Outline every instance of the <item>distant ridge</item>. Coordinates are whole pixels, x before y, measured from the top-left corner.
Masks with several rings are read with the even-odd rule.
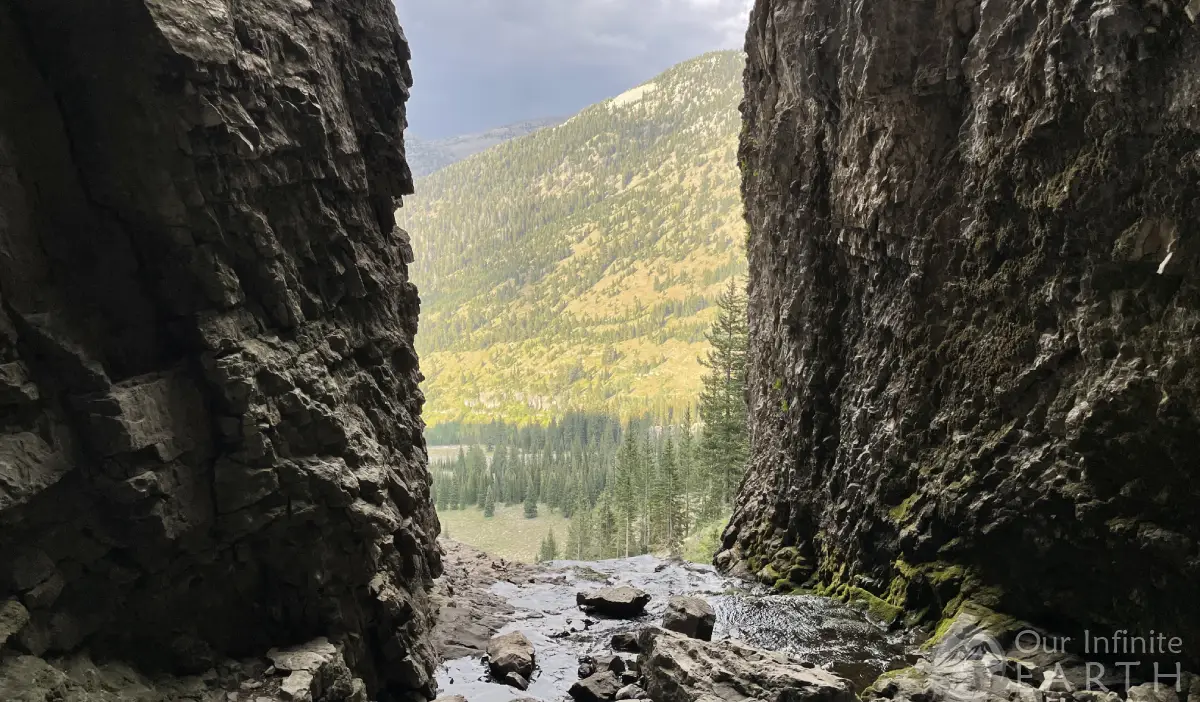
[[[559,125],[565,121],[566,117],[553,117],[523,121],[472,134],[462,135],[439,140],[426,141],[411,135],[406,135],[406,154],[408,163],[415,178],[421,178],[470,156],[507,141],[527,135],[544,128]]]

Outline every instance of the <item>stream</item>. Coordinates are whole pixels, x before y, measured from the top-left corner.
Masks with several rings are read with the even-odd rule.
[[[526,693],[491,681],[479,655],[446,661],[436,673],[441,695],[461,695],[471,702],[501,702],[531,698],[555,702],[569,698],[566,691],[577,679],[579,656],[611,653],[610,641],[613,634],[660,623],[669,595],[695,595],[707,599],[718,615],[713,639],[736,638],[758,648],[785,652],[843,676],[861,690],[885,671],[910,665],[901,633],[888,633],[854,609],[828,598],[806,595],[774,595],[761,586],[723,576],[712,567],[648,556],[593,562],[556,561],[533,568],[526,577],[493,582],[489,592],[513,607],[499,633],[522,631],[536,647],[537,670]],[[653,596],[644,615],[634,620],[620,620],[584,613],[576,606],[575,593],[609,585],[633,585]]]

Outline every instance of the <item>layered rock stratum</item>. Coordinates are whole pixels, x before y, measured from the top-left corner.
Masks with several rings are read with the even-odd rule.
[[[329,637],[314,650],[336,650],[375,700],[432,697],[429,582],[440,573],[436,517],[430,504],[414,338],[419,302],[406,270],[413,256],[406,233],[394,227],[393,208],[413,188],[401,145],[410,77],[407,46],[390,1],[258,0],[199,2],[144,0],[80,3],[63,0],[11,0],[0,5],[0,548],[0,679],[11,682],[41,659],[84,653],[130,663],[148,672],[197,673],[225,660]]]
[[[1186,660],[1200,661],[1200,611],[1193,594],[1200,571],[1200,458],[1195,449],[1200,430],[1200,306],[1197,191],[1200,175],[1200,4],[1174,0],[834,2],[757,0],[750,23],[741,158],[749,222],[752,458],[719,562],[744,563],[782,588],[801,583],[870,602],[877,612],[936,621],[969,602],[1064,630],[1167,632],[1191,643]]]

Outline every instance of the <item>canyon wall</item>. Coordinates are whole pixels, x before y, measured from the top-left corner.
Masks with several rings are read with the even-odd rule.
[[[879,614],[936,622],[968,603],[1059,629],[1158,631],[1184,637],[1191,661],[1200,660],[1200,608],[1193,596],[1200,571],[1200,66],[1200,2],[1181,0],[882,0],[862,4],[825,0],[757,0],[749,29],[741,161],[749,220],[752,458],[718,564],[744,564],[782,589],[802,584],[868,603]]]
[[[406,43],[389,0],[102,0],[8,0],[0,5],[0,500],[0,648],[46,658],[81,650],[176,674],[200,672],[227,656],[260,656],[270,647],[330,636],[375,699],[421,699],[432,695],[428,583],[441,572],[422,435],[420,377],[412,345],[420,302],[406,272],[413,255],[406,233],[394,228],[394,204],[413,187],[401,146],[410,78]]]

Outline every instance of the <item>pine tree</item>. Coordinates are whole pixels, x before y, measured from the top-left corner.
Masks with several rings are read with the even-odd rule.
[[[487,490],[483,510],[484,518],[490,518],[494,517],[495,511],[495,499],[493,486],[489,486]]]
[[[619,524],[610,502],[609,494],[604,492],[597,510],[597,528],[599,540],[597,551],[598,557],[602,559],[609,558],[617,554],[616,540],[619,532]]]
[[[638,504],[637,485],[641,462],[635,425],[632,419],[626,427],[625,439],[617,458],[615,498],[617,515],[619,515],[624,536],[623,554],[627,557],[631,555],[633,531],[633,526],[638,514]]]
[[[686,538],[690,532],[691,524],[694,517],[691,506],[694,488],[693,479],[694,471],[693,466],[694,458],[693,451],[692,420],[691,407],[689,406],[685,412],[677,453],[677,464],[681,481],[682,511],[682,537]]]
[[[538,517],[538,511],[537,496],[531,478],[526,487],[524,503],[524,518],[531,519]]]
[[[558,551],[553,529],[551,529],[543,541],[537,558],[538,562],[548,562],[558,559]]]
[[[592,546],[592,515],[582,494],[578,494],[574,511],[575,516],[572,520],[571,524],[576,533],[576,541],[574,550],[569,553],[577,560],[585,560],[590,557]]]
[[[711,346],[708,357],[702,361],[708,371],[704,377],[700,401],[700,417],[704,426],[699,448],[708,484],[708,506],[709,516],[730,506],[748,456],[748,412],[745,400],[746,368],[748,349],[748,324],[746,316],[746,298],[737,281],[731,280],[728,289],[718,298],[718,317],[707,336]]]
[[[660,459],[659,477],[658,504],[664,531],[664,544],[670,553],[678,554],[682,546],[683,494],[676,463],[676,453],[669,434],[665,440]]]

